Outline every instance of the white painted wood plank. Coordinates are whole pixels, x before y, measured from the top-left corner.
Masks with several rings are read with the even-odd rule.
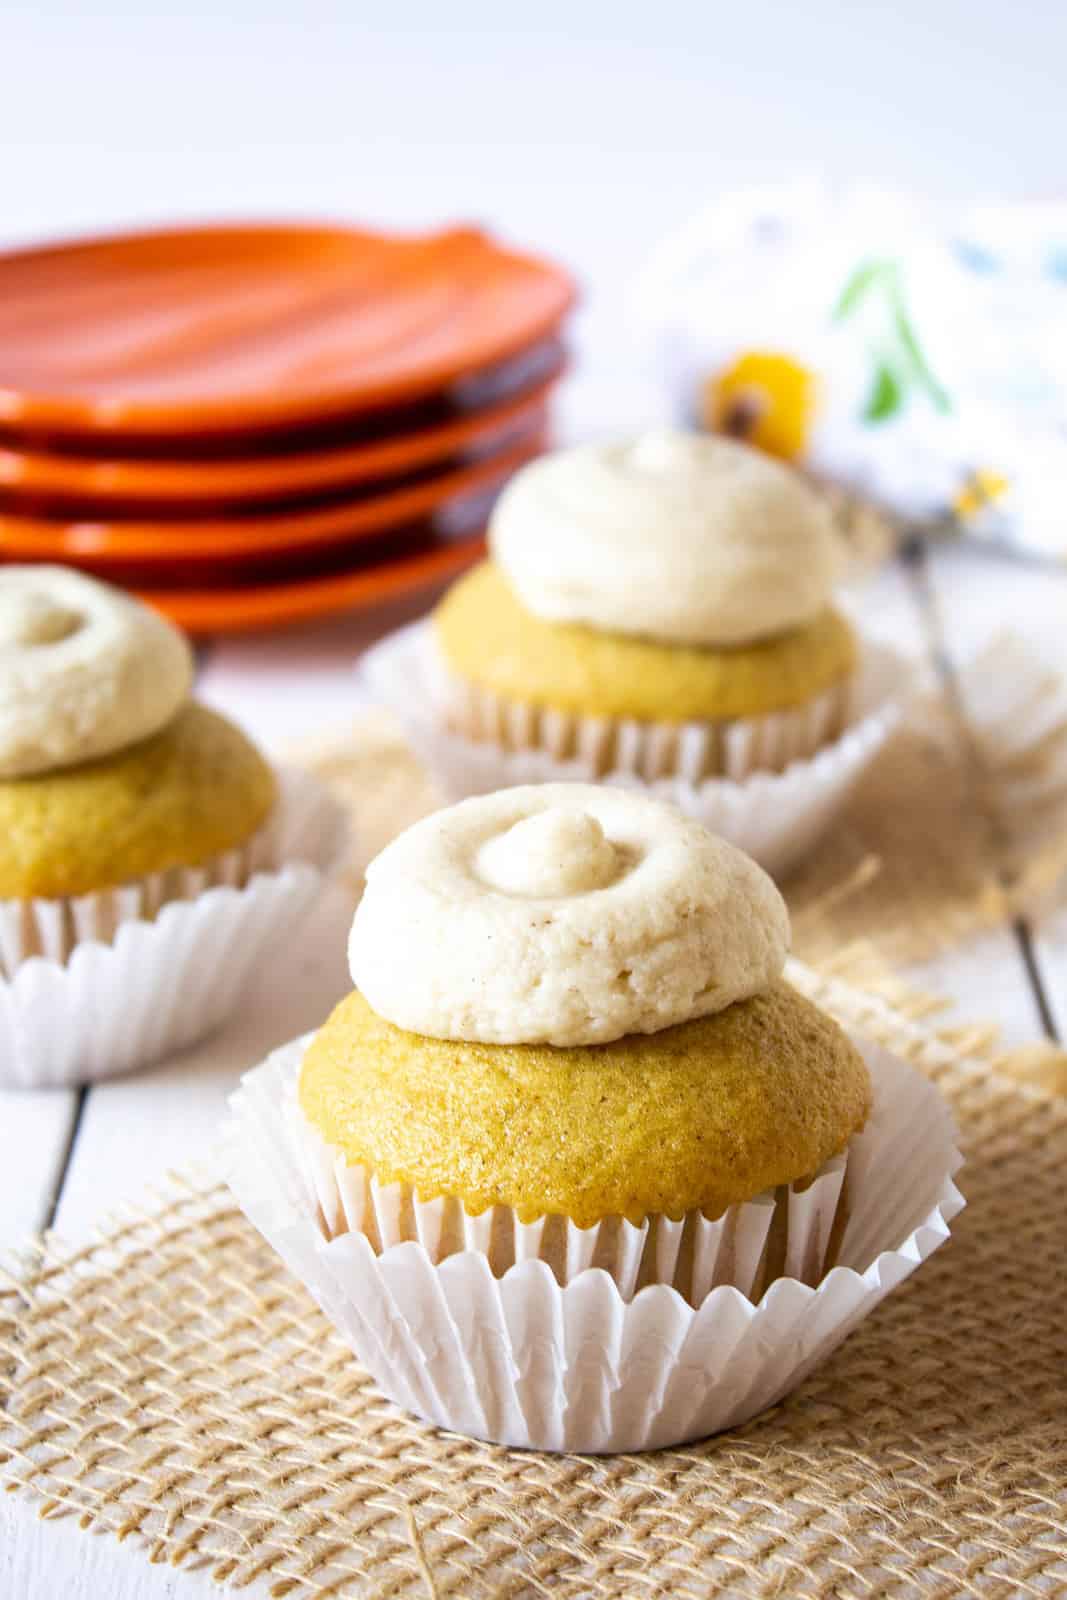
[[[964,945],[909,968],[905,974],[917,987],[943,997],[952,1005],[941,1021],[998,1021],[1006,1045],[1027,1043],[1042,1035],[1042,1016],[1015,933],[1005,929],[978,936]],[[921,609],[914,580],[899,563],[885,567],[851,587],[848,597],[862,623],[932,666],[931,631]],[[970,604],[964,615],[982,617],[981,632],[952,637],[952,654],[962,660],[997,630],[1014,621],[1012,611],[999,604],[1000,565],[985,558],[979,561],[953,552],[947,561],[950,573],[954,564],[963,568]],[[1016,600],[1022,618],[1026,612]]]
[[[891,563],[853,578],[843,589],[843,598],[850,612],[862,629],[893,644],[908,655],[920,659],[928,658],[927,636],[922,625],[920,610],[909,578],[900,563]]]
[[[1019,634],[1033,653],[1062,672],[1067,668],[1067,570],[1035,566],[996,557],[967,546],[932,545],[924,565],[937,605],[946,649],[953,663],[960,668],[999,633],[1010,631]]]
[[[924,567],[934,606],[934,619],[949,669],[958,674],[999,632],[1016,633],[1038,660],[1067,680],[1067,572],[1013,563],[961,547],[933,548]],[[1003,1025],[1006,1044],[1027,1042],[1047,1031],[1032,980],[1028,983],[1029,997],[1019,994],[1006,961],[998,959],[998,950],[1008,938],[1022,950],[1014,933],[985,936],[952,953],[941,965],[941,984],[959,997],[963,1009],[975,1017],[994,1014]],[[1067,1038],[1067,917],[1066,913],[1048,923],[1028,926],[1034,961],[1044,1001],[1061,1038]],[[970,686],[957,680],[964,712],[968,710],[968,694],[981,695],[986,687],[973,677]]]
[[[48,1221],[58,1193],[78,1100],[74,1091],[52,1090],[36,1092],[0,1091],[0,1253],[23,1244]]]
[[[212,642],[197,685],[197,696],[234,719],[269,750],[296,738],[345,726],[361,704],[356,684],[356,667],[359,656],[381,637],[424,614],[437,598],[433,591],[362,614],[331,619],[265,635],[236,636]]]
[[[947,1022],[997,1020],[1006,1044],[1026,1043],[1042,1035],[1040,1011],[1018,941],[1009,929],[982,935],[963,946],[911,967],[904,975],[918,987],[944,997],[952,1006],[941,1020]],[[921,611],[914,581],[901,565],[893,563],[856,587],[852,597],[860,618],[874,631],[881,632],[928,664],[932,664],[930,628]],[[984,600],[997,594],[999,567],[987,560],[966,562],[975,599]],[[995,607],[992,597],[984,609],[983,632],[975,640],[988,638],[993,628],[989,614]],[[964,649],[967,642],[959,640],[958,647]],[[1004,626],[1003,613],[997,626]]]
[[[318,1025],[351,985],[346,963],[346,941],[354,904],[348,891],[330,887],[313,913],[258,977],[239,1014],[224,1031],[176,1059],[93,1089],[87,1099],[56,1216],[55,1229],[64,1239],[81,1243],[108,1212],[124,1202],[145,1200],[145,1189],[163,1179],[168,1171],[209,1156],[226,1112],[226,1099],[242,1073],[283,1042]]]
[[[40,1520],[32,1500],[16,1495],[0,1495],[0,1594],[7,1600],[217,1600],[235,1593],[231,1585],[218,1585],[212,1580],[205,1565],[176,1568],[161,1564],[153,1565],[133,1542],[121,1546],[111,1535],[82,1531],[75,1516]],[[269,1592],[269,1585],[257,1583],[240,1591],[252,1600]]]
[[[1045,1036],[1042,1015],[1017,936],[1008,928],[982,934],[949,951],[907,969],[903,975],[919,989],[946,998],[952,1008],[934,1019],[937,1025],[996,1022],[1005,1048],[1031,1043]]]

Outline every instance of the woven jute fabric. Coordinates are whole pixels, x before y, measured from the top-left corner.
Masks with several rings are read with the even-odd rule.
[[[871,996],[813,976],[812,996],[930,1073],[954,1106],[967,1162],[960,1180],[969,1203],[946,1246],[895,1292],[793,1396],[743,1429],[687,1448],[644,1456],[588,1458],[517,1453],[444,1434],[403,1415],[382,1399],[311,1301],[213,1183],[187,1183],[155,1215],[128,1218],[92,1247],[70,1257],[50,1242],[9,1287],[0,1312],[0,1474],[54,1516],[65,1512],[138,1543],[154,1560],[207,1562],[218,1579],[282,1594],[362,1596],[378,1600],[510,1600],[736,1596],[856,1597],[1041,1596],[1067,1593],[1067,1184],[1067,1101],[1003,1078]]]

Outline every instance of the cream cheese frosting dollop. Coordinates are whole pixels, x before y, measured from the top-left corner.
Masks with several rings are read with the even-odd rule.
[[[370,865],[348,945],[352,979],[376,1013],[398,1026],[433,1038],[572,1046],[607,1042],[627,1034],[653,1032],[718,1011],[767,987],[783,970],[789,943],[789,914],[770,877],[747,856],[671,807],[633,792],[572,783],[513,788],[468,800],[425,818],[399,836]]]
[[[536,616],[679,643],[726,647],[781,633],[812,620],[827,605],[841,565],[841,545],[827,504],[796,472],[735,440],[665,429],[624,442],[582,446],[543,457],[517,473],[497,503],[490,522],[490,550],[521,602]]]
[[[155,612],[116,589],[61,566],[0,566],[0,780],[29,776],[104,756],[148,737],[170,722],[189,696],[193,676],[193,657],[185,637]]]

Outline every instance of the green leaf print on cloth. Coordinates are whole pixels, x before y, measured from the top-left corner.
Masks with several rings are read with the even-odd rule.
[[[951,399],[932,371],[907,308],[900,266],[895,260],[877,259],[860,264],[848,278],[833,307],[832,320],[840,323],[854,317],[861,307],[873,311],[868,346],[875,368],[870,389],[862,413],[863,420],[874,425],[888,420],[901,410],[913,394],[923,393],[935,410],[943,414],[951,410]]]

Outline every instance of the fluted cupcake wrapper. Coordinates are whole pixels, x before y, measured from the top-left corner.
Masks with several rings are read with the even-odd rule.
[[[369,693],[398,717],[413,748],[451,801],[517,784],[566,781],[599,782],[638,788],[667,801],[745,850],[772,872],[783,872],[809,849],[838,813],[852,787],[898,725],[913,676],[908,662],[889,646],[862,640],[860,665],[853,677],[792,711],[722,723],[654,723],[576,716],[504,701],[455,678],[443,665],[429,623],[421,622],[392,634],[366,655],[359,672]]]
[[[839,735],[849,722],[853,684],[848,676],[800,706],[751,718],[681,724],[583,715],[510,700],[448,672],[441,663],[436,698],[447,726],[461,737],[513,751],[543,751],[558,761],[581,760],[595,780],[617,771],[646,782],[675,777],[695,785],[713,777],[741,781],[755,772],[779,772],[795,761],[809,758]]]
[[[963,1201],[951,1179],[961,1163],[950,1114],[934,1086],[906,1063],[858,1037],[875,1086],[872,1115],[844,1157],[830,1163],[809,1187],[761,1197],[707,1226],[703,1255],[691,1217],[660,1232],[661,1218],[623,1243],[619,1220],[585,1231],[565,1222],[549,1249],[537,1224],[502,1224],[499,1210],[468,1219],[455,1202],[419,1203],[403,1186],[374,1186],[360,1174],[340,1183],[336,1156],[301,1129],[292,1087],[306,1041],[295,1041],[246,1077],[233,1100],[229,1180],[241,1207],[309,1290],[388,1398],[441,1427],[515,1446],[588,1452],[636,1450],[682,1443],[740,1423],[785,1395],[942,1241]],[[769,1262],[769,1248],[784,1210],[778,1267]],[[751,1282],[751,1295],[725,1277]],[[677,1247],[688,1231],[692,1250]]]
[[[309,908],[326,874],[341,862],[348,830],[341,808],[317,782],[301,772],[280,774],[280,794],[272,820],[248,846],[195,869],[182,870],[78,900],[32,903],[31,911],[10,902],[0,903],[3,961],[10,974],[0,977],[0,1087],[53,1087],[88,1083],[115,1076],[189,1046],[221,1025],[235,1009],[247,984],[279,938],[292,929]]]

